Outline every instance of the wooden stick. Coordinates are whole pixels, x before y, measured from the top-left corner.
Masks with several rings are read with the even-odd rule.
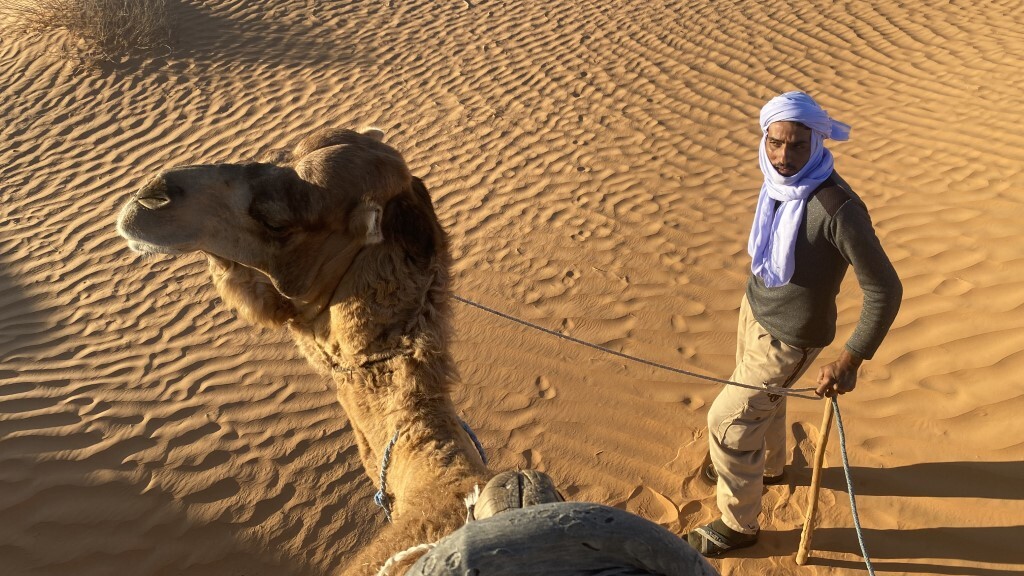
[[[805,521],[802,532],[801,539],[796,559],[798,565],[805,565],[809,556],[812,534],[815,526],[815,522],[821,478],[821,471],[833,418],[833,406],[830,398],[826,398],[826,405],[824,411],[816,449],[807,508],[805,515]]]

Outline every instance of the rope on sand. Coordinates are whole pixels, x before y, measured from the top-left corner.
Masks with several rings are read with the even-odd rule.
[[[859,544],[868,572],[869,576],[874,576],[874,572],[869,555],[866,549],[856,504],[853,485],[847,453],[844,428],[840,411],[837,396],[831,399],[836,419],[839,436],[843,466],[846,479],[854,524]]]

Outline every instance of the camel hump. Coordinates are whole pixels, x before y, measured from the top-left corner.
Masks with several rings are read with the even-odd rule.
[[[372,126],[368,126],[357,130],[362,134],[380,142],[384,140],[385,133],[382,129]]]
[[[493,477],[482,490],[474,508],[474,517],[479,520],[493,516],[508,510],[517,509],[539,504],[565,501],[558,492],[553,481],[547,474],[534,470],[525,470],[521,471],[507,471]]]
[[[357,130],[334,128],[324,128],[316,131],[301,141],[295,148],[293,152],[294,158],[299,159],[314,151],[333,146],[365,143],[369,140],[376,142],[383,142],[384,134],[383,130],[375,127],[367,127]]]

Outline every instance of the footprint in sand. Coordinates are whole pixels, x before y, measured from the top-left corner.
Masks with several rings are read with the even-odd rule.
[[[974,285],[959,278],[949,278],[940,283],[934,290],[935,293],[942,296],[962,296],[968,293],[974,288]]]
[[[685,251],[682,253],[676,252],[664,253],[659,256],[661,264],[666,267],[675,272],[679,272],[685,269],[684,260],[686,256]]]
[[[570,287],[575,286],[577,278],[579,278],[580,274],[577,270],[570,269],[563,274],[562,282],[564,286]]]
[[[544,462],[543,457],[539,451],[532,449],[528,449],[521,452],[525,462],[524,468],[544,472],[546,468]]]
[[[673,526],[679,523],[679,509],[671,500],[662,494],[644,485],[636,487],[626,500],[624,506],[627,511],[648,519],[662,526]]]
[[[689,331],[688,323],[686,317],[676,314],[671,317],[671,325],[673,330],[677,333],[685,333]]]
[[[538,391],[538,396],[543,399],[551,399],[553,398],[558,394],[547,378],[543,376],[536,378],[535,385]]]
[[[679,510],[679,518],[680,526],[697,526],[705,523],[713,518],[709,512],[712,510],[717,513],[717,510],[713,493],[711,497],[706,497],[702,500],[689,500],[694,497],[691,493],[684,492],[681,496],[683,501],[689,501]]]
[[[575,233],[570,236],[572,239],[580,242],[584,241],[590,237],[591,231],[582,229]]]
[[[683,357],[687,359],[693,359],[696,355],[696,349],[692,347],[688,346],[682,346],[676,348],[676,352],[683,356]]]

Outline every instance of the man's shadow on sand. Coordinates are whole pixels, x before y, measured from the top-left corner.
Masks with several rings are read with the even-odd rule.
[[[857,496],[891,496],[911,498],[971,498],[1015,501],[1024,499],[1024,462],[930,462],[885,469],[858,467],[850,468],[854,491]],[[905,530],[863,529],[867,551],[872,558],[886,559],[903,558],[944,558],[984,563],[1020,564],[1024,573],[1024,525],[994,527],[946,527]],[[814,531],[814,549],[860,554],[853,526],[846,528],[819,528]],[[923,564],[891,563],[887,566],[873,563],[881,571],[939,574],[1005,574],[1005,571]],[[820,486],[840,493],[849,494],[842,467],[824,469]],[[969,521],[972,510],[965,506],[962,514]],[[798,547],[799,533],[791,535]]]
[[[993,564],[1020,564],[1024,574],[1024,525],[993,527],[948,527],[901,530],[862,528],[863,538],[874,569],[879,572],[989,576],[1006,575],[1004,570],[930,563],[880,562],[876,560],[916,558],[942,559]],[[966,462],[934,462],[887,468],[851,467],[850,472],[856,496],[883,496],[913,498],[968,498],[1016,501],[1024,500],[1024,462]],[[862,556],[853,524],[845,527],[815,527],[809,564],[837,568],[866,570],[864,562],[815,558],[814,551],[827,551]],[[843,469],[841,465],[822,469],[821,487],[836,492],[836,502],[849,506],[847,482]],[[802,529],[787,531],[767,531],[762,533],[762,541],[769,544],[763,550],[798,550]],[[798,486],[809,486],[811,477],[811,465],[796,451],[792,480]],[[767,556],[756,547],[736,556],[752,557]],[[964,518],[970,518],[971,510],[965,507]]]

